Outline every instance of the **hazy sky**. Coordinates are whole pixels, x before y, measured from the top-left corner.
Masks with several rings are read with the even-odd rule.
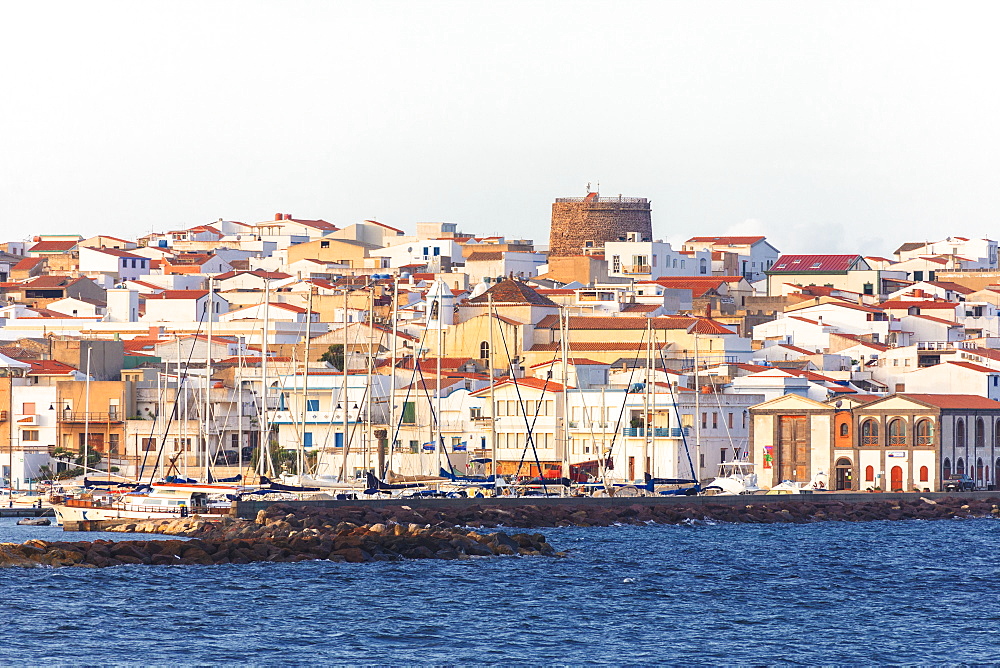
[[[15,240],[42,232],[129,236],[228,219],[260,222],[281,211],[344,225],[371,217],[411,232],[416,221],[454,221],[464,230],[546,241],[552,198],[585,194],[586,183],[600,184],[602,194],[651,198],[655,236],[677,241],[697,234],[764,233],[783,251],[888,253],[901,241],[1000,234],[993,226],[1000,197],[1000,94],[996,4],[893,2],[553,2],[240,2],[4,2],[0,15],[0,240]]]

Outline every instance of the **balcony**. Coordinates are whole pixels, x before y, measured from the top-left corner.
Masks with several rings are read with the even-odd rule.
[[[8,412],[6,411],[0,411],[0,422],[6,422],[8,419]]]
[[[622,265],[621,268],[620,273],[625,274],[651,274],[651,265]]]
[[[62,424],[82,424],[86,423],[97,424],[105,424],[120,423],[124,422],[123,414],[116,412],[107,413],[95,412],[87,412],[57,411],[57,423]]]
[[[680,429],[658,428],[653,427],[651,436],[654,438],[667,438],[680,436]],[[641,427],[637,428],[630,427],[622,428],[622,435],[626,437],[646,437],[646,429]]]

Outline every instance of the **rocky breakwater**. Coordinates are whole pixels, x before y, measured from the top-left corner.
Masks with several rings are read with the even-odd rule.
[[[207,522],[196,519],[152,521],[123,523],[111,530],[182,535],[187,539],[108,541],[104,540],[68,542],[32,540],[22,544],[0,543],[0,566],[44,567],[48,566],[105,567],[129,564],[142,565],[205,565],[324,560],[354,563],[404,559],[466,559],[478,556],[498,556],[559,555],[541,534],[495,532],[486,534],[455,527],[429,527],[423,524],[405,524],[329,522],[315,515],[298,515],[280,507],[261,512],[254,522],[227,518],[221,522]]]
[[[343,506],[332,508],[298,508],[276,505],[261,512],[268,516],[293,513],[307,523],[415,524],[437,528],[468,527],[477,529],[507,527],[526,529],[572,526],[609,526],[617,524],[680,524],[706,520],[724,523],[801,523],[823,521],[854,521],[930,519],[1000,516],[1000,498],[977,499],[954,496],[933,499],[919,496],[906,499],[882,498],[876,493],[847,501],[823,499],[822,495],[790,497],[744,497],[735,502],[676,502],[662,503],[637,501],[631,504],[605,503],[601,499],[557,504],[492,504],[486,502],[469,505],[435,505],[432,500],[420,505]]]

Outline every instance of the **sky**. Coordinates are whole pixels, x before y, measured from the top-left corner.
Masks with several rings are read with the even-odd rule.
[[[419,221],[455,221],[463,231],[547,241],[551,204],[555,197],[584,195],[589,184],[603,194],[648,197],[652,203],[654,236],[677,242],[694,235],[763,234],[781,251],[888,254],[904,241],[1000,235],[993,227],[1000,198],[1000,93],[994,70],[1000,58],[996,3],[735,1],[332,2],[100,2],[6,2],[0,10],[0,242],[43,234],[110,234],[129,238],[226,219],[257,223],[279,212],[345,225],[372,218],[412,233]]]

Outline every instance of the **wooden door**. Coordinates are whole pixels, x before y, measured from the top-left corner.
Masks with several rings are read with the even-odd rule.
[[[790,480],[804,482],[809,480],[808,471],[809,467],[808,438],[808,422],[806,416],[779,416],[778,465],[779,481]]]
[[[893,466],[890,472],[890,478],[891,486],[889,491],[903,490],[903,472],[901,466]]]

